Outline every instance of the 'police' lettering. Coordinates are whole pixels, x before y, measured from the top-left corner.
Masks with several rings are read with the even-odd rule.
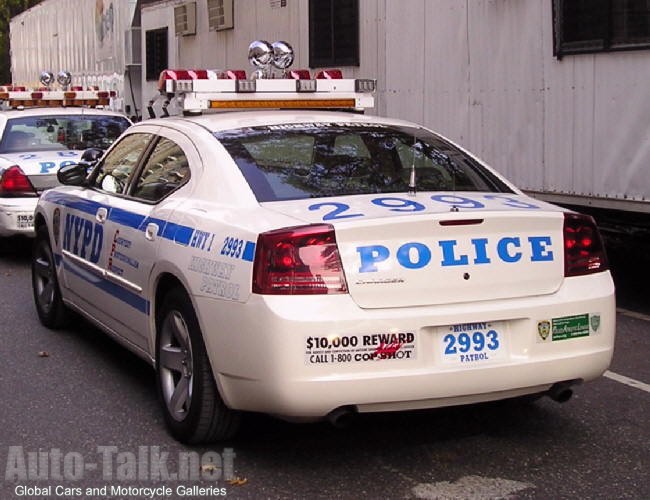
[[[522,238],[517,236],[507,236],[491,242],[488,238],[476,238],[470,240],[471,245],[469,250],[464,253],[460,248],[458,240],[440,240],[438,242],[441,267],[455,266],[482,265],[490,264],[495,259],[504,263],[516,263],[525,258],[532,262],[549,262],[554,260],[553,244],[550,236],[528,236],[523,244]],[[433,257],[431,248],[422,242],[407,242],[398,247],[394,258],[401,267],[408,269],[419,269],[429,265]],[[359,273],[378,272],[378,264],[388,260],[391,256],[391,251],[388,247],[381,245],[370,245],[356,247],[360,260]]]
[[[57,169],[68,165],[74,164],[77,162],[70,160],[66,160],[57,164],[57,163],[51,161],[47,161],[39,162],[40,169],[40,174],[46,174],[51,173],[51,170],[57,168]],[[74,156],[76,153],[72,152],[73,154],[67,156]],[[61,154],[62,152],[58,153]]]
[[[63,249],[71,252],[80,257],[88,260],[93,263],[98,263],[101,254],[103,239],[103,227],[99,224],[95,224],[90,220],[71,214],[66,214],[66,217],[63,232]]]
[[[528,239],[531,245],[531,261],[552,261],[554,257],[552,251],[547,248],[551,245],[551,241],[550,237],[546,236],[535,236],[533,237],[529,237]]]
[[[439,241],[438,243],[442,250],[443,255],[442,266],[468,265],[468,259],[467,255],[456,256],[455,251],[456,240],[448,240],[444,241]]]
[[[402,245],[397,252],[397,260],[405,267],[411,269],[418,269],[427,265],[431,259],[431,252],[427,246],[421,243],[412,242]]]
[[[357,251],[360,255],[361,265],[359,272],[374,272],[378,270],[376,264],[380,262],[384,261],[388,258],[390,253],[387,247],[380,245],[357,247]]]
[[[511,263],[519,261],[522,257],[522,253],[518,251],[512,253],[510,247],[521,248],[520,238],[516,237],[505,237],[500,239],[497,245],[498,254],[502,261]]]

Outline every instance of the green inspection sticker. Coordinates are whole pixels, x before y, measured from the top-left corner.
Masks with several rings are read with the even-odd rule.
[[[588,314],[584,314],[578,315],[557,318],[553,318],[551,328],[553,341],[570,339],[589,336],[590,331]]]

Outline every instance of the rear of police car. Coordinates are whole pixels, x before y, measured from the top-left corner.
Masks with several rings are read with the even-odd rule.
[[[216,349],[219,387],[230,407],[297,417],[329,416],[334,420],[353,412],[384,411],[445,406],[545,393],[561,402],[570,398],[572,386],[600,376],[608,367],[613,353],[615,326],[614,288],[601,238],[592,219],[525,196],[497,173],[454,144],[421,127],[405,122],[348,114],[286,112],[282,115],[257,116],[246,126],[214,133],[241,171],[261,207],[255,225],[269,227],[257,234],[250,286],[252,292],[246,304],[212,313],[202,308],[205,322],[238,331]]]
[[[25,107],[25,100],[15,100],[21,108],[0,112],[0,237],[21,234],[33,236],[33,215],[38,197],[45,190],[58,185],[56,173],[60,167],[78,162],[84,149],[93,147],[105,150],[131,123],[123,115],[109,111],[69,107]],[[17,92],[4,92],[9,97]]]

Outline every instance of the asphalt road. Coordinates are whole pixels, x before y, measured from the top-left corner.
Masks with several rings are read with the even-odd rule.
[[[152,368],[82,321],[67,331],[51,332],[39,325],[31,299],[28,246],[16,243],[13,250],[0,259],[0,499],[31,498],[207,498],[225,495],[236,498],[397,498],[650,499],[650,310],[647,291],[650,264],[619,256],[612,257],[619,298],[616,353],[608,376],[577,388],[573,399],[562,405],[545,398],[531,405],[495,403],[427,411],[360,416],[349,429],[339,430],[325,424],[290,424],[259,415],[248,418],[241,438],[218,446],[189,448],[177,443],[167,435],[158,405]]]

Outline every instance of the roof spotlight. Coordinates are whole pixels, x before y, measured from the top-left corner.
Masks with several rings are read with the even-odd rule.
[[[293,49],[290,44],[284,41],[277,41],[272,44],[273,53],[273,57],[272,64],[277,68],[282,70],[286,69],[291,66],[294,60],[294,53]]]
[[[273,49],[269,42],[262,40],[257,40],[252,42],[249,46],[248,59],[253,66],[260,68],[266,68],[273,61]]]
[[[60,71],[57,75],[57,82],[63,87],[67,87],[71,82],[71,74],[67,71]]]
[[[40,75],[39,80],[42,85],[48,87],[55,81],[53,73],[49,71],[42,71]]]

